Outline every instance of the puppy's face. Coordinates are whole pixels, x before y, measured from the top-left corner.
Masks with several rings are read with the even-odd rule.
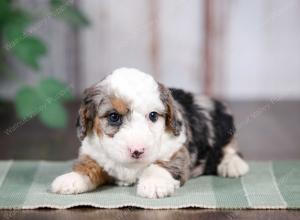
[[[162,85],[157,83],[152,77],[137,70],[121,68],[115,71],[99,83],[89,88],[85,92],[83,101],[79,112],[78,127],[78,134],[80,139],[88,138],[92,135],[96,135],[99,142],[100,150],[104,152],[108,158],[123,164],[135,164],[139,163],[146,164],[150,163],[156,160],[162,144],[162,135],[167,132],[170,135],[178,136],[180,128],[176,118],[176,113],[170,91]]]

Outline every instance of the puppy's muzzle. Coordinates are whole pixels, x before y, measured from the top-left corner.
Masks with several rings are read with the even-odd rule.
[[[139,149],[129,149],[130,154],[133,159],[137,159],[141,158],[145,151],[145,149],[143,148]]]

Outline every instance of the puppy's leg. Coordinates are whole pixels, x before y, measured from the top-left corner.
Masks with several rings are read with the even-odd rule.
[[[111,177],[99,166],[97,162],[92,159],[88,156],[82,155],[77,163],[74,164],[73,168],[73,172],[68,173],[57,177],[53,182],[51,186],[52,192],[62,194],[76,194],[85,192],[90,191],[94,189],[98,186],[102,185],[111,181]]]
[[[218,175],[226,177],[237,177],[241,176],[245,174],[249,171],[249,167],[247,163],[238,155],[236,150],[237,144],[235,139],[234,138],[231,142],[222,149],[224,155],[220,163],[217,168]]]
[[[154,164],[150,165],[149,167],[145,169],[140,178],[137,187],[137,195],[148,198],[161,198],[172,195],[179,186],[184,184],[184,182],[188,179],[189,175],[189,156],[185,147],[182,148],[182,149],[175,153],[169,161],[158,161]]]
[[[180,182],[172,177],[171,173],[169,172],[164,168],[158,165],[154,164],[153,164],[146,168],[139,179],[139,181],[137,187],[137,194],[140,196],[148,198],[161,198],[172,195],[174,193],[175,189],[179,188],[180,184]]]

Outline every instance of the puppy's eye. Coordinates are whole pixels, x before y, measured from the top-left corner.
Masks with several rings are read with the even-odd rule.
[[[149,114],[149,118],[152,122],[156,122],[158,120],[158,116],[159,116],[157,112],[152,112],[150,113]]]
[[[114,126],[118,126],[122,124],[122,115],[119,114],[115,112],[111,113],[108,115],[108,121],[110,125]]]

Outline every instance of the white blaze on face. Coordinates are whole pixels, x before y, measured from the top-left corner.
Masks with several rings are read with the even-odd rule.
[[[157,82],[153,78],[153,77],[136,69],[132,68],[121,68],[116,70],[103,81],[103,84],[106,84],[108,86],[104,86],[108,89],[108,94],[114,94],[118,98],[120,98],[130,103],[132,109],[137,111],[146,112],[154,110],[159,111],[164,111],[164,106],[160,99],[160,94]]]
[[[144,162],[148,163],[153,162],[157,159],[161,144],[161,139],[162,135],[165,131],[165,120],[162,116],[155,122],[150,121],[148,116],[150,112],[164,113],[165,108],[160,98],[159,88],[157,82],[149,75],[135,69],[123,68],[116,70],[104,80],[100,84],[107,90],[106,93],[122,100],[129,105],[129,120],[124,122],[119,131],[115,134],[113,138],[105,136],[101,138],[101,143],[104,149],[110,158],[121,163]],[[136,149],[144,152],[140,159],[136,160],[130,156],[130,151]]]

